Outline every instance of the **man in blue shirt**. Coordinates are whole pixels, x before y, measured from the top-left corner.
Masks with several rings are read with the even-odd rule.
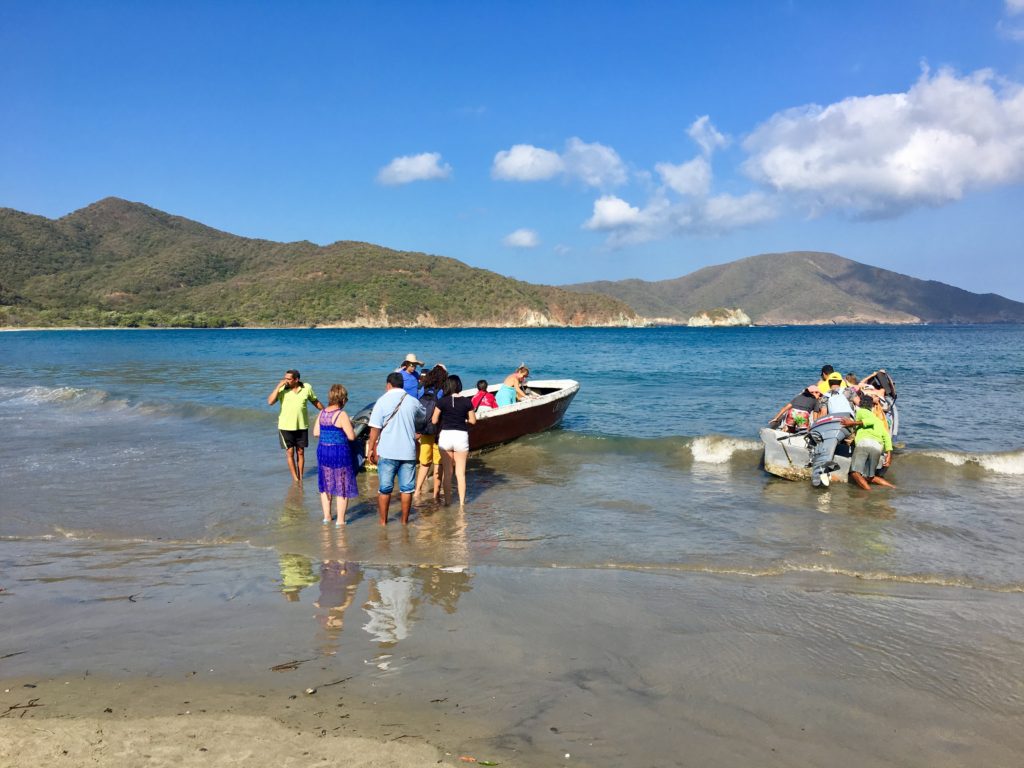
[[[412,496],[415,489],[416,445],[416,421],[423,417],[423,408],[418,399],[404,390],[402,374],[395,372],[388,375],[385,393],[375,403],[368,422],[370,433],[367,445],[367,459],[377,464],[379,481],[378,508],[381,525],[387,525],[388,511],[396,475],[401,495],[402,523],[407,525],[412,505]]]
[[[419,384],[419,376],[416,370],[417,366],[422,366],[423,362],[418,360],[414,354],[410,353],[405,358],[398,370],[402,377],[403,381],[402,387],[413,398],[418,399],[422,396],[423,391]]]

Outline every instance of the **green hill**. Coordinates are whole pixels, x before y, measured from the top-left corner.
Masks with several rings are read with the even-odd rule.
[[[705,268],[680,278],[655,282],[636,280],[595,282],[564,286],[570,290],[599,293],[622,300],[642,316],[683,323],[699,313],[725,307],[742,309],[756,324],[955,323],[1024,322],[1024,304],[993,294],[975,294],[940,282],[926,281],[853,261],[833,254],[814,252],[791,252],[755,256],[722,265]]]
[[[0,326],[226,326],[263,325],[441,326],[615,325],[636,322],[636,314],[616,299],[522,282],[448,258],[388,249],[367,243],[342,241],[321,247],[309,242],[281,243],[239,237],[136,203],[110,197],[56,220],[0,208]]]

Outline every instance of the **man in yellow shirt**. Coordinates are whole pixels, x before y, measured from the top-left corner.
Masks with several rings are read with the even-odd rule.
[[[284,377],[274,388],[266,400],[270,406],[280,403],[278,426],[281,447],[286,449],[288,465],[295,482],[301,482],[304,470],[304,450],[308,444],[308,423],[307,402],[312,402],[318,411],[323,410],[323,405],[317,398],[311,386],[301,381],[299,371],[291,368],[286,372]]]

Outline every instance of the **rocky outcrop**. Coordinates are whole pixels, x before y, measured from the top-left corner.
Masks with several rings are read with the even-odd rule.
[[[748,326],[752,324],[749,316],[740,308],[716,308],[711,310],[707,310],[690,317],[686,324],[691,327],[723,327]]]

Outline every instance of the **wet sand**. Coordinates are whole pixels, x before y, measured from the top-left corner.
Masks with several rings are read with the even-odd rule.
[[[125,545],[116,570],[135,584],[129,588],[97,566],[34,561],[28,550],[6,583],[4,657],[0,739],[5,745],[4,764],[34,766],[55,755],[72,765],[114,765],[149,754],[153,765],[312,765],[336,760],[369,765],[460,764],[460,755],[518,766],[585,765],[818,766],[1017,765],[1024,750],[1024,664],[1021,595],[926,585],[866,583],[843,577],[727,577],[657,570],[474,567],[324,562],[311,571],[265,551],[225,547],[208,561],[165,553],[150,571],[139,565],[153,554]],[[78,575],[48,576],[40,569],[56,567]]]

